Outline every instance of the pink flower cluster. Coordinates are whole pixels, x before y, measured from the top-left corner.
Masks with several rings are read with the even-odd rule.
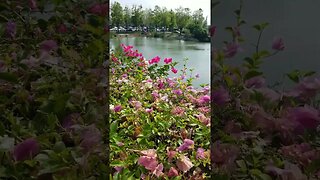
[[[163,175],[163,165],[162,163],[158,164],[156,151],[153,149],[148,149],[150,150],[145,150],[141,151],[142,156],[140,156],[138,160],[138,164],[142,165],[143,166],[148,170],[158,177],[161,177],[159,176]]]
[[[156,64],[160,62],[160,58],[161,57],[157,56],[148,61],[150,65],[152,64]]]
[[[109,8],[109,5],[105,3],[106,4],[99,3],[97,3],[95,4],[90,7],[89,6],[88,12],[99,16],[105,16],[107,15],[109,11],[108,12]]]

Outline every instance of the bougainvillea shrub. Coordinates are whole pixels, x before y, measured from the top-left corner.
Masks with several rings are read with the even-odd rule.
[[[320,90],[320,79],[316,72],[307,72],[296,70],[286,73],[286,78],[296,83],[295,87],[291,89],[274,88],[269,86],[264,74],[260,69],[261,64],[271,56],[286,50],[285,38],[274,38],[273,43],[269,45],[269,49],[261,49],[263,32],[268,30],[269,23],[252,25],[244,20],[241,14],[244,1],[240,1],[240,8],[234,11],[236,18],[236,25],[228,27],[220,27],[216,25],[211,27],[211,33],[213,49],[214,77],[212,93],[212,99],[214,106],[212,106],[212,129],[213,143],[211,151],[211,160],[213,167],[212,179],[315,179],[320,179],[320,138],[319,134],[320,124],[319,94]],[[252,49],[244,49],[248,52],[253,51],[252,55],[240,60],[239,55],[242,51],[245,43],[251,43],[246,41],[241,32],[241,28],[254,28],[257,33],[257,40]],[[232,35],[231,41],[226,41],[223,49],[216,49],[215,37],[220,35],[215,31],[224,29]],[[232,61],[243,62],[238,66],[230,65]]]
[[[122,44],[122,51],[111,53],[110,90],[111,94],[110,99],[110,164],[113,168],[113,173],[112,175],[114,179],[127,179],[131,178],[136,179],[169,179],[204,179],[209,177],[210,169],[210,139],[210,90],[208,86],[196,88],[192,86],[192,80],[197,77],[186,77],[187,69],[183,69],[179,70],[175,68],[176,62],[171,57],[162,57],[156,56],[149,60],[145,59],[142,54],[132,46]],[[178,76],[172,78],[168,77],[170,71]],[[160,60],[164,62],[164,65],[159,65]]]
[[[108,9],[108,3],[100,1],[68,0],[64,1],[56,0],[49,1],[39,0],[31,0],[21,1],[0,1],[0,124],[0,179],[106,179],[109,175],[107,165],[108,160],[107,145],[107,108],[106,92],[108,74],[103,64],[108,57],[107,32],[105,28]]]

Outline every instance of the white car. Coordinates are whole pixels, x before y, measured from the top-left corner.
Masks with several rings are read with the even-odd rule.
[[[120,26],[119,29],[119,31],[126,31],[126,29]]]
[[[110,31],[117,31],[119,29],[116,27],[112,28],[111,27]]]

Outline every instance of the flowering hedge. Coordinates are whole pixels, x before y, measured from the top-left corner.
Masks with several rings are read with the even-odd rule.
[[[239,61],[238,55],[241,51],[242,44],[247,43],[241,33],[241,28],[249,24],[241,17],[242,4],[240,0],[240,8],[234,11],[237,19],[237,25],[224,28],[232,35],[232,41],[226,43],[223,49],[213,49],[214,71],[214,78],[212,99],[217,106],[213,106],[213,122],[212,127],[213,145],[211,153],[213,169],[213,178],[232,179],[320,179],[320,138],[319,134],[320,116],[319,102],[320,79],[315,72],[305,72],[297,70],[287,73],[286,77],[297,84],[293,89],[285,90],[286,89],[276,90],[267,85],[264,75],[260,70],[260,65],[268,58],[286,49],[285,44],[282,38],[275,38],[269,49],[261,49],[259,45],[264,42],[260,40],[269,24],[263,23],[252,26],[257,30],[258,40],[254,47],[252,56],[243,58],[241,66],[231,66],[227,61]],[[214,38],[217,29],[222,27],[212,26],[210,30],[213,42],[213,48],[216,44]]]
[[[103,65],[108,53],[108,48],[106,44],[108,38],[105,27],[108,10],[108,4],[104,2],[87,1],[83,0],[76,1],[70,0],[63,1],[57,0],[48,1],[42,0],[24,0],[0,1],[0,139],[0,179],[106,179],[109,173],[107,168],[108,156],[106,139],[107,135],[107,109],[106,91],[108,75]]]
[[[147,61],[138,50],[134,50],[132,46],[122,45],[122,51],[110,54],[112,58],[110,81],[111,100],[110,107],[111,115],[110,122],[110,163],[114,168],[113,179],[129,179],[129,177],[136,179],[140,178],[145,179],[170,178],[175,179],[188,178],[204,178],[209,177],[210,167],[209,162],[210,128],[210,90],[208,86],[198,89],[192,87],[192,81],[194,77],[186,79],[186,73],[187,69],[182,69],[179,77],[171,78],[168,77],[170,71],[177,75],[179,71],[175,68],[176,62],[170,58],[163,58],[164,65],[159,65],[161,58],[157,56]]]

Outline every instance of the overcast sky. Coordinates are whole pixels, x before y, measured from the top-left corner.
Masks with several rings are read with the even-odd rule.
[[[204,15],[205,18],[207,15],[208,20],[208,24],[210,24],[211,17],[210,14],[210,0],[157,0],[110,0],[111,4],[115,2],[119,2],[122,6],[126,6],[127,4],[130,8],[133,5],[142,5],[143,9],[148,8],[152,8],[153,10],[156,5],[157,5],[161,7],[165,7],[168,9],[173,9],[173,10],[181,6],[185,8],[189,8],[193,11],[198,10],[200,7],[203,11]]]

